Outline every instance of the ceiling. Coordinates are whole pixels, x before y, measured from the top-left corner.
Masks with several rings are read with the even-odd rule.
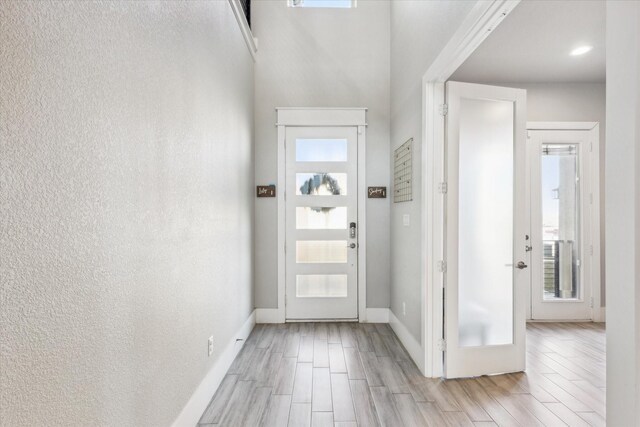
[[[558,0],[554,1],[532,0],[525,0],[518,5],[452,76],[450,80],[480,83],[500,83],[587,82],[605,82],[605,1]],[[580,56],[572,56],[568,54],[575,48],[584,45],[594,46],[592,51]]]

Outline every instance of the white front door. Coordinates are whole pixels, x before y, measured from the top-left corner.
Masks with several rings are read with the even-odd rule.
[[[530,276],[528,272],[525,247],[527,229],[525,179],[526,119],[526,90],[453,82],[447,82],[446,89],[448,112],[446,118],[447,141],[446,152],[447,183],[446,207],[445,340],[445,377],[452,378],[521,371],[525,369],[526,294]]]
[[[357,189],[357,127],[287,127],[285,137],[286,157],[286,320],[358,319],[357,270],[358,238]]]
[[[592,290],[591,281],[591,238],[590,234],[591,212],[591,146],[594,131],[584,130],[529,130],[529,156],[531,175],[531,318],[547,320],[572,320],[591,319]]]

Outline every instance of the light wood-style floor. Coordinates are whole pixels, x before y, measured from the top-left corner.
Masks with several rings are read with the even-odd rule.
[[[384,324],[332,323],[296,323],[279,325],[257,325],[227,374],[200,421],[200,425],[243,426],[488,426],[600,426],[605,424],[605,330],[603,324],[583,323],[530,323],[527,329],[527,372],[522,373],[448,381],[423,378],[389,326]]]

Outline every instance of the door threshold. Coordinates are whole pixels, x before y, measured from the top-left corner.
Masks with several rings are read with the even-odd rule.
[[[591,323],[594,321],[591,319],[527,319],[527,323]]]
[[[358,318],[351,318],[347,319],[285,319],[285,323],[308,323],[312,322],[317,323],[322,323],[345,322],[351,322],[355,323],[360,322]]]

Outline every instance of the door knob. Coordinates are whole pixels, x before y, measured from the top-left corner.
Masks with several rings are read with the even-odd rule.
[[[347,246],[352,249],[356,248],[356,243],[351,243],[351,244]]]
[[[522,261],[519,261],[516,266],[516,268],[520,269],[524,269],[528,267],[529,266]]]

